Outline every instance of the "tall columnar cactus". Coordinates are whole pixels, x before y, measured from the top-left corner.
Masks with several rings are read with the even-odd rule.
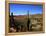
[[[14,16],[13,18],[13,13],[11,13],[10,20],[10,27],[14,27],[13,28],[15,27]]]
[[[29,11],[27,12],[27,15],[28,15],[28,20],[27,20],[27,30],[29,31],[32,28],[31,26],[33,25],[30,25],[31,22],[29,18]],[[31,27],[31,28],[30,27]],[[30,29],[29,28],[30,28]]]

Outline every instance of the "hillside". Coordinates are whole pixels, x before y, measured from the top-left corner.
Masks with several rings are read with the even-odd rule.
[[[42,31],[43,29],[43,18],[42,14],[36,14],[34,15],[29,15],[30,22],[29,27],[30,30],[31,28],[31,24],[32,26],[32,31]],[[13,16],[15,23],[16,24],[19,23],[17,24],[23,25],[23,26],[25,30],[26,31],[27,31],[27,26],[28,16],[26,15],[21,15],[17,16]],[[10,15],[10,17],[11,17],[11,16]],[[16,22],[17,22],[18,23],[16,23]],[[26,29],[25,29],[25,28],[26,28]]]

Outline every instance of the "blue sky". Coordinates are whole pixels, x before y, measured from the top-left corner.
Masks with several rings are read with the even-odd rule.
[[[13,12],[13,15],[26,15],[29,10],[29,14],[33,15],[34,14],[42,14],[43,7],[41,6],[43,5],[39,5],[29,4],[15,4],[11,3],[9,4],[10,8],[10,12],[9,10],[10,14]]]

